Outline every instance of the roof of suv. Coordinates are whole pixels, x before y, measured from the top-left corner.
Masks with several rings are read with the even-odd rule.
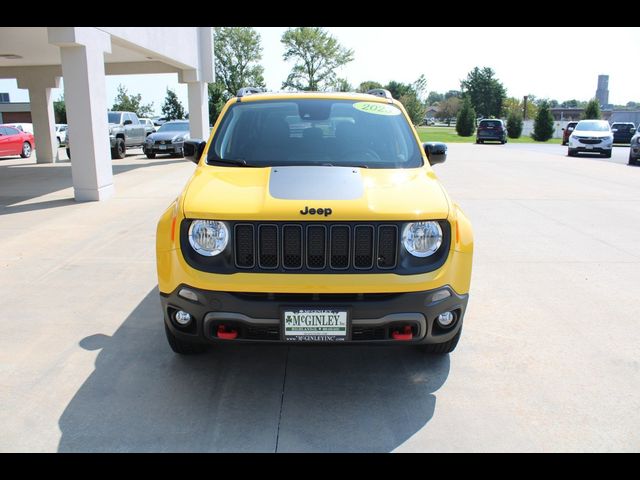
[[[389,103],[400,104],[396,99],[389,99],[375,95],[363,93],[347,92],[262,92],[260,93],[254,93],[240,97],[231,97],[233,101],[245,102],[267,100],[289,99],[304,98],[331,99],[358,100],[363,101],[383,103]]]

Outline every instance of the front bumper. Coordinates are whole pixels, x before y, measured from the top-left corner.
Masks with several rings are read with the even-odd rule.
[[[446,342],[453,338],[461,328],[468,301],[468,294],[460,295],[448,286],[426,291],[375,294],[281,294],[226,292],[197,289],[186,285],[181,285],[169,294],[160,294],[166,326],[179,338],[185,341],[202,343],[237,342],[279,343],[284,341],[281,335],[281,313],[283,307],[298,308],[339,308],[348,310],[350,326],[346,341],[331,344],[361,344],[365,343],[382,344],[434,344]],[[180,327],[173,319],[173,315],[179,309],[191,314],[194,320],[186,327]],[[436,317],[443,312],[454,312],[455,322],[446,329],[437,324]],[[239,332],[236,339],[230,340],[218,338],[217,333],[220,324]],[[410,325],[412,332],[412,340],[399,340],[392,338],[392,332]],[[187,300],[177,294],[184,287],[197,294],[198,301]],[[432,298],[434,293],[445,289],[450,295],[446,298],[433,302]]]
[[[145,144],[143,147],[143,151],[146,155],[147,153],[154,154],[165,154],[163,153],[172,154],[182,154],[184,143],[172,143],[170,144],[159,145],[157,144]]]

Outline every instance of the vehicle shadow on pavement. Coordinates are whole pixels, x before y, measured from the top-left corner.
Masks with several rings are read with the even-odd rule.
[[[154,287],[111,337],[98,333],[80,340],[80,346],[87,350],[99,350],[94,370],[74,396],[59,419],[61,434],[58,450],[62,452],[126,451],[140,452],[155,451],[267,452],[280,451],[391,451],[424,427],[434,415],[436,399],[433,393],[445,382],[449,372],[449,356],[428,356],[414,348],[374,347],[290,347],[282,345],[219,345],[204,355],[187,357],[175,355],[165,341],[158,290]]]

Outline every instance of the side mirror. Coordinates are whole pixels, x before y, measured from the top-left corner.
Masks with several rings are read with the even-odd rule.
[[[563,131],[565,131],[565,128],[560,129]]]
[[[439,142],[427,142],[423,143],[423,147],[429,161],[430,165],[433,165],[445,162],[447,155],[447,148],[446,144]]]
[[[199,139],[184,140],[183,151],[185,159],[197,164],[201,157],[206,145],[206,141]]]
[[[132,124],[132,121],[130,120],[125,120],[123,123],[123,125],[126,125],[124,126]]]

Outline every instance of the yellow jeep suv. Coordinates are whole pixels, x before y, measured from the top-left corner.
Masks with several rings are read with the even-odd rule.
[[[158,281],[168,342],[175,353],[199,353],[215,342],[280,342],[294,344],[388,344],[417,345],[431,353],[451,353],[458,342],[467,305],[472,264],[473,238],[470,222],[445,191],[430,166],[445,161],[447,146],[440,143],[421,143],[402,105],[381,88],[364,93],[265,93],[257,89],[243,88],[225,105],[208,141],[190,140],[184,144],[184,155],[198,166],[182,192],[162,216],[157,227],[157,259]]]

